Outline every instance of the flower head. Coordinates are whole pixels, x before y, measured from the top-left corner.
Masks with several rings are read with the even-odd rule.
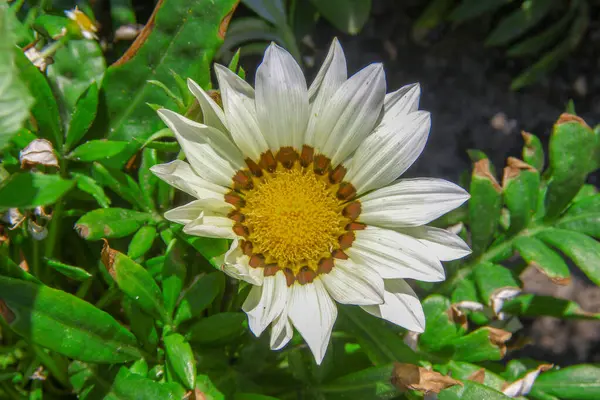
[[[184,232],[193,235],[234,239],[221,268],[229,275],[254,285],[242,308],[248,314],[250,330],[258,337],[270,324],[272,349],[281,349],[291,339],[294,326],[304,338],[319,364],[324,356],[337,314],[336,302],[361,306],[365,311],[413,331],[423,331],[425,322],[420,302],[404,278],[431,282],[444,280],[442,261],[464,257],[471,250],[456,234],[424,225],[465,202],[469,196],[462,188],[441,179],[411,179],[395,181],[416,159],[423,149],[430,129],[430,113],[418,110],[420,88],[418,84],[409,85],[387,95],[384,72],[381,64],[371,64],[348,79],[344,53],[335,39],[313,84],[308,89],[301,69],[288,52],[274,44],[269,47],[256,75],[256,89],[223,66],[215,65],[224,108],[217,105],[206,92],[190,79],[189,86],[203,110],[203,123],[194,122],[169,110],[161,109],[158,114],[174,132],[189,162],[177,161],[153,167],[153,172],[163,180],[195,197],[195,201],[166,213],[165,218],[185,225]]]

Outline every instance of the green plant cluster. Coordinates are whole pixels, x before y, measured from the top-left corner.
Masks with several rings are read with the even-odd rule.
[[[578,268],[600,286],[600,193],[585,181],[600,163],[600,128],[592,129],[572,112],[563,114],[553,126],[547,156],[537,136],[525,133],[522,159],[509,159],[501,180],[483,152],[471,151],[475,167],[463,183],[472,196],[468,204],[435,223],[457,230],[473,249],[471,257],[446,264],[448,280],[439,284],[419,284],[428,325],[418,337],[351,306],[342,306],[323,365],[318,366],[298,334],[283,351],[270,351],[267,334],[258,339],[249,332],[245,314],[239,309],[251,287],[229,279],[217,268],[229,241],[188,236],[161,215],[183,201],[173,189],[150,173],[149,168],[183,153],[152,110],[159,105],[201,119],[181,77],[191,77],[208,90],[212,63],[236,4],[235,0],[163,0],[141,38],[124,51],[122,59],[108,66],[99,42],[82,38],[82,27],[50,10],[48,3],[0,5],[0,37],[10,39],[0,41],[0,399],[220,399],[249,400],[298,399],[421,399],[436,392],[440,400],[469,400],[519,398],[542,400],[600,398],[600,368],[596,365],[552,366],[543,360],[513,358],[511,351],[524,343],[520,321],[546,316],[578,320],[600,320],[600,315],[584,311],[573,301],[523,292],[519,274],[532,265],[558,284],[568,284],[571,268]],[[34,48],[52,55],[53,63],[42,72],[23,52],[35,40]],[[131,2],[110,2],[113,21],[131,22]],[[238,52],[229,67],[243,76]],[[93,8],[81,8],[92,18]]]

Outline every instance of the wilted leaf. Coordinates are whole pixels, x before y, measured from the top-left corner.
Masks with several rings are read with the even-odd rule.
[[[119,208],[106,208],[104,209],[98,209],[88,212],[76,222],[75,227],[80,236],[88,240],[99,240],[105,238],[118,238],[127,236],[135,232],[146,223],[152,220],[152,216],[150,214],[138,212],[132,210]]]
[[[20,153],[20,160],[22,168],[39,165],[45,166],[60,167],[53,148],[52,143],[44,139],[35,139],[26,146]]]
[[[492,240],[495,233],[499,218],[502,204],[502,189],[490,171],[489,163],[489,159],[482,159],[474,164],[474,168],[470,188],[471,199],[468,204],[473,253],[476,255],[484,251]]]
[[[446,388],[456,385],[463,385],[462,382],[456,380],[448,376],[443,375],[439,373],[413,364],[399,363],[394,363],[394,368],[392,374],[392,382],[400,391],[415,390],[425,393],[437,393]]]

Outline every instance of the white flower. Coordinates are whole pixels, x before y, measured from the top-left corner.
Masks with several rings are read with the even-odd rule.
[[[444,280],[442,261],[463,257],[471,251],[456,234],[424,225],[467,201],[469,195],[461,187],[440,179],[411,179],[395,181],[415,160],[423,150],[430,128],[430,113],[418,110],[420,88],[418,84],[409,85],[387,95],[384,72],[381,64],[371,64],[348,79],[345,58],[338,41],[334,40],[323,66],[309,89],[299,66],[288,52],[274,44],[269,47],[256,75],[256,90],[222,65],[215,65],[223,102],[222,109],[193,80],[188,82],[203,111],[204,123],[195,122],[166,109],[159,110],[159,115],[174,132],[189,162],[177,161],[153,167],[153,172],[163,180],[199,199],[165,213],[165,218],[185,225],[184,232],[192,235],[234,239],[221,268],[230,275],[254,285],[243,307],[248,316],[250,329],[257,337],[271,324],[271,348],[280,349],[291,339],[294,326],[304,338],[319,364],[323,359],[337,314],[336,302],[361,306],[365,311],[416,332],[422,332],[425,325],[423,310],[416,295],[404,279],[408,278],[431,282]]]
[[[65,15],[76,23],[83,37],[90,40],[98,40],[97,34],[98,28],[94,22],[83,12],[76,6],[73,10],[64,10]]]

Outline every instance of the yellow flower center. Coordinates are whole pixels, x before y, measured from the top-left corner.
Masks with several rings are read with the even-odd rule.
[[[269,256],[282,267],[299,264],[303,262],[315,265],[322,257],[327,256],[338,243],[338,238],[343,232],[346,220],[341,213],[340,202],[326,184],[311,171],[303,171],[299,169],[286,170],[281,168],[269,177],[255,184],[255,188],[246,194],[246,206],[241,210],[246,217],[245,226],[250,230],[249,239],[252,243],[254,251]]]
[[[355,237],[353,230],[364,229],[365,225],[355,221],[360,213],[360,203],[353,200],[356,193],[353,186],[343,180],[346,170],[340,166],[332,169],[329,158],[321,155],[313,156],[312,148],[305,146],[300,154],[290,147],[283,147],[274,156],[271,151],[264,153],[258,163],[247,159],[248,169],[239,170],[233,178],[233,191],[225,195],[225,200],[236,207],[228,216],[235,221],[233,231],[243,238],[241,245],[243,251],[249,258],[249,265],[254,268],[265,268],[264,273],[267,277],[283,269],[290,286],[295,280],[303,284],[312,281],[318,274],[330,272],[334,265],[333,258],[347,258],[344,250],[350,247]]]

